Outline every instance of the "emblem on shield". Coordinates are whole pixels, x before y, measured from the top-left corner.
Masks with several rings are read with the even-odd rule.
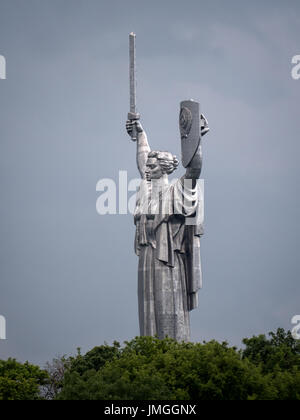
[[[189,165],[199,145],[201,137],[200,122],[200,106],[198,102],[191,100],[181,102],[180,106],[179,123],[180,132],[181,136],[182,156],[182,163],[185,168]]]

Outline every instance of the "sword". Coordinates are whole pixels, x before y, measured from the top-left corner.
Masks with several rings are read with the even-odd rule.
[[[140,116],[137,112],[136,105],[136,36],[133,32],[129,34],[129,68],[130,90],[130,111],[128,114],[128,119],[133,122],[139,120]],[[136,141],[137,139],[137,131],[134,123],[131,135],[131,140]]]

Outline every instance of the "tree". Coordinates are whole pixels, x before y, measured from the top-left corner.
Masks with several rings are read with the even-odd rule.
[[[36,400],[41,399],[40,394],[40,387],[46,383],[48,379],[48,375],[46,371],[42,370],[37,366],[32,365],[27,362],[23,364],[19,363],[14,359],[9,359],[6,361],[0,360],[0,400]]]
[[[275,333],[270,331],[269,335],[270,339],[267,339],[265,335],[255,336],[249,339],[244,339],[243,342],[246,347],[243,351],[243,358],[247,358],[257,366],[261,366],[264,373],[274,372],[275,368],[292,372],[295,368],[300,369],[300,341],[294,339],[290,331],[285,332],[281,327]]]
[[[41,389],[41,394],[44,399],[48,400],[52,400],[56,398],[56,397],[61,391],[65,374],[71,363],[71,359],[64,356],[56,358],[51,361],[53,362],[47,362],[45,368],[48,374],[48,379]]]
[[[300,341],[294,339],[290,331],[285,332],[281,327],[275,332],[269,332],[269,339],[264,335],[255,336],[249,339],[244,339],[245,348],[242,352],[243,358],[249,360],[254,364],[261,369],[263,373],[276,390],[277,400],[300,400]]]
[[[83,356],[79,350],[75,357],[63,357],[55,359],[46,365],[47,371],[28,363],[22,364],[13,359],[0,362],[0,399],[15,399],[106,400],[248,400],[300,400],[300,340],[294,340],[290,332],[279,329],[267,337],[262,335],[243,340],[245,347],[242,351],[230,346],[225,342],[221,343],[214,341],[199,343],[180,343],[168,338],[161,340],[154,337],[137,337],[121,346],[117,341],[111,346],[106,344],[96,347]]]
[[[91,370],[97,371],[103,367],[107,361],[111,361],[120,356],[120,344],[116,341],[114,341],[113,346],[109,346],[106,342],[104,345],[95,347],[84,356],[82,356],[79,348],[77,349],[78,353],[76,358],[70,358],[70,369],[72,372],[76,372],[81,375],[85,372]]]
[[[262,374],[261,369],[246,359],[234,348],[230,348],[226,343],[220,344],[215,341],[203,344],[179,343],[170,339],[159,340],[153,337],[138,337],[133,340],[125,343],[124,348],[115,350],[115,355],[112,349],[106,353],[112,355],[102,366],[94,367],[85,371],[73,368],[79,364],[82,368],[83,356],[79,355],[73,362],[71,367],[65,376],[62,392],[58,395],[58,399],[77,400],[83,399],[106,400],[122,399],[131,400],[168,400],[185,399],[214,400],[272,399],[276,397],[276,390]]]

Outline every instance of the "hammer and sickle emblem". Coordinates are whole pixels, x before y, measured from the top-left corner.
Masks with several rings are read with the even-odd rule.
[[[193,116],[192,118],[192,113],[188,108],[184,107],[182,107],[180,113],[179,121],[180,123],[181,137],[183,138],[187,138],[192,126]]]

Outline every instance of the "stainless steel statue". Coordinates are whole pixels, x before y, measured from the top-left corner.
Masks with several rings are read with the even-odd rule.
[[[160,339],[168,336],[179,341],[190,341],[190,323],[189,312],[198,306],[198,292],[202,284],[200,253],[200,237],[203,233],[202,222],[197,216],[202,213],[199,208],[203,204],[198,195],[197,181],[200,176],[202,163],[201,138],[209,129],[206,119],[200,112],[199,103],[192,100],[181,102],[179,121],[182,150],[182,163],[186,170],[186,174],[170,185],[167,178],[177,167],[179,162],[175,156],[168,152],[160,151],[151,151],[146,134],[140,122],[140,116],[136,113],[135,50],[135,35],[130,33],[130,109],[126,126],[127,131],[137,146],[137,165],[142,179],[137,199],[134,217],[136,228],[135,251],[139,258],[138,271],[138,294],[140,333],[143,336],[157,335]]]

